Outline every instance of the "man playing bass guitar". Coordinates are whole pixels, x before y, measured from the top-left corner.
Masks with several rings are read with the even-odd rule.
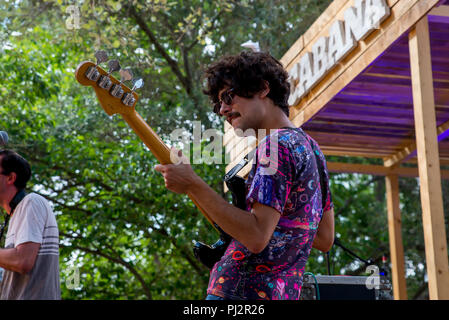
[[[199,204],[219,227],[233,238],[223,256],[212,268],[207,293],[207,299],[240,299],[244,300],[267,299],[295,300],[299,299],[305,265],[313,246],[326,253],[332,246],[334,237],[334,216],[325,159],[317,143],[300,128],[296,128],[289,119],[288,99],[290,91],[287,73],[279,62],[267,53],[257,52],[243,52],[238,55],[224,57],[210,66],[205,73],[207,86],[204,92],[209,96],[214,104],[214,111],[225,118],[235,128],[245,132],[252,128],[258,140],[253,166],[246,181],[246,210],[231,205],[196,175],[189,164],[184,163],[178,164],[158,165],[154,168],[164,176],[166,188],[174,192],[187,194]]]

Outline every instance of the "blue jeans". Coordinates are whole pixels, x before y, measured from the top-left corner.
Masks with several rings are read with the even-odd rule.
[[[224,298],[214,295],[208,294],[206,298],[206,300],[224,300]]]

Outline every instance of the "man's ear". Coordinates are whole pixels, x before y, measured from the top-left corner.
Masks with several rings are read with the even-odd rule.
[[[17,174],[15,172],[11,172],[8,176],[7,181],[8,184],[13,185],[15,182],[17,178]]]
[[[269,84],[268,81],[264,80],[265,87],[260,93],[260,98],[264,98],[269,94],[270,90]]]

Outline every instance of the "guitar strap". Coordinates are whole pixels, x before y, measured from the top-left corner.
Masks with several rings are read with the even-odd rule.
[[[224,181],[226,182],[233,178],[237,173],[251,161],[253,157],[256,150],[257,149],[254,149],[248,153],[242,160],[227,173],[226,173],[224,177]]]
[[[233,200],[233,204],[240,208],[245,209],[241,207],[241,195],[235,195],[234,193],[242,192],[242,181],[244,184],[244,179],[235,175],[244,168],[252,159],[256,150],[257,149],[253,149],[235,166],[224,176],[224,180],[230,190],[232,194]],[[317,150],[312,150],[315,157],[319,175],[319,180],[321,189],[322,197],[322,207],[324,211],[326,205],[328,190],[326,182],[325,184],[326,179],[325,170],[322,161],[316,151]],[[298,130],[310,144],[311,143],[307,136],[302,130]],[[285,127],[281,129],[292,129],[297,130],[297,128]],[[241,178],[237,180],[236,178]]]
[[[321,188],[322,198],[322,206],[323,212],[326,205],[327,199],[328,190],[327,185],[325,182],[326,181],[325,176],[325,172],[322,161],[316,153],[317,152],[313,151],[316,157],[316,160],[320,177],[319,178]]]
[[[10,217],[11,217],[15,210],[17,206],[23,199],[26,195],[26,193],[24,189],[20,189],[22,190],[19,190],[10,202],[9,205],[11,209],[11,213],[6,215],[4,223],[1,228],[0,231],[0,240],[1,242],[6,226],[8,225]]]
[[[315,157],[319,175],[319,180],[321,189],[322,197],[322,206],[323,212],[326,205],[327,199],[326,195],[328,194],[328,190],[326,182],[325,184],[326,179],[325,172],[322,160],[320,159],[319,154],[317,151],[312,148],[312,151]],[[308,137],[303,130],[299,130],[299,131],[309,143],[312,147],[312,145]],[[296,129],[298,128],[294,128],[286,127],[282,129]]]
[[[232,196],[232,201],[233,205],[241,209],[246,211],[246,183],[245,179],[236,174],[245,167],[252,159],[255,153],[256,149],[253,149],[235,166],[224,176],[224,180]]]
[[[317,166],[319,175],[319,180],[321,189],[322,197],[322,206],[323,212],[326,205],[327,199],[326,195],[328,194],[328,190],[326,182],[325,184],[326,178],[323,163],[319,156],[319,153],[316,149],[315,151],[312,147],[312,151],[315,156]],[[311,142],[305,134],[302,130],[300,131],[307,140],[311,146],[312,146]]]

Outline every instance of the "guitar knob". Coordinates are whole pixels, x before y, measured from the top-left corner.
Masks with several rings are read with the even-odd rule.
[[[130,81],[132,78],[133,77],[131,69],[127,68],[123,69],[122,68],[119,72],[121,77],[121,82],[128,81]]]
[[[97,66],[101,63],[105,62],[108,60],[108,56],[106,52],[104,50],[100,50],[95,53],[95,56],[97,60],[97,62],[95,66],[90,66],[87,70],[85,74],[85,75],[88,79],[97,82],[101,75],[97,68]]]
[[[100,77],[100,73],[96,67],[97,66],[90,66],[87,70],[85,74],[88,79],[97,82]]]
[[[108,56],[107,52],[103,50],[98,50],[100,51],[96,51],[95,56],[97,60],[97,65],[99,65],[101,63],[108,61]]]
[[[108,90],[110,89],[113,83],[112,82],[108,75],[104,75],[102,76],[101,76],[99,81],[98,84],[101,88]]]
[[[109,73],[116,72],[114,71],[119,71],[121,68],[120,64],[118,60],[110,60],[108,63]]]
[[[112,81],[109,77],[109,75],[113,72],[120,70],[120,68],[121,68],[118,60],[110,60],[108,63],[109,71],[108,69],[108,74],[104,76],[101,76],[98,85],[102,88],[108,90],[110,90],[112,86]]]
[[[0,146],[4,146],[7,145],[8,141],[8,136],[7,132],[3,131],[0,131]]]
[[[137,89],[141,89],[139,88],[143,87],[144,81],[143,83],[143,79],[139,79],[134,82],[134,87],[133,85],[132,91],[136,90]]]
[[[112,96],[117,97],[115,98],[120,98],[124,95],[124,91],[121,85],[124,81],[127,81],[132,79],[132,74],[131,69],[127,68],[125,69],[120,69],[119,73],[121,77],[120,82],[121,83],[112,85],[110,92]],[[110,68],[110,69],[114,68],[114,65],[109,64]],[[115,69],[119,69],[120,68],[119,64],[117,68],[116,66]]]
[[[132,93],[134,92],[134,90],[141,88],[143,85],[144,84],[143,79],[139,79],[134,82],[134,85],[130,93],[127,93],[123,96],[122,101],[125,105],[132,107],[135,103],[136,100],[135,99]]]
[[[136,101],[132,93],[131,91],[131,93],[127,93],[123,96],[122,101],[125,105],[132,107],[135,103]]]
[[[117,98],[121,98],[123,96],[124,92],[124,91],[121,85],[119,84],[113,84],[110,91],[111,95]]]

